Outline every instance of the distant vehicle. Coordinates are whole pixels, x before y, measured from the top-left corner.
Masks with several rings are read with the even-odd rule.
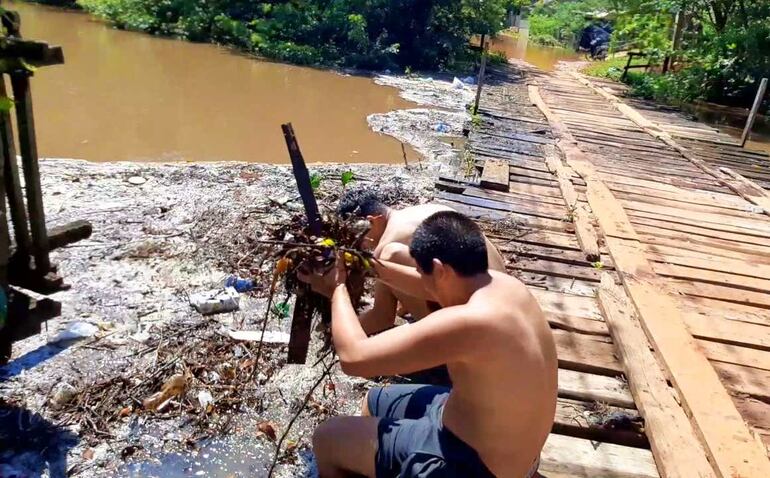
[[[578,44],[578,51],[586,52],[586,56],[592,60],[604,60],[608,54],[610,41],[613,29],[609,23],[603,22],[601,23],[593,24],[586,27],[582,31],[580,40]]]

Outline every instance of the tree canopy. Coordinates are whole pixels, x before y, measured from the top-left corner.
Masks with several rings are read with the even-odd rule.
[[[770,3],[766,0],[575,0],[560,2],[537,2],[533,7],[530,25],[532,38],[540,42],[569,44],[589,22],[594,21],[589,13],[603,12],[614,25],[613,50],[641,50],[660,63],[665,56],[676,56],[679,65],[668,75],[631,75],[630,79],[644,96],[675,101],[689,101],[700,99],[741,106],[750,105],[761,77],[770,77]],[[685,27],[679,45],[673,43],[674,17],[678,13],[685,18]]]
[[[301,64],[327,64],[373,68],[380,67],[442,68],[451,64],[465,53],[469,37],[476,33],[494,33],[502,29],[507,10],[516,6],[522,0],[271,0],[260,2],[241,0],[77,0],[84,8],[112,21],[119,27],[181,37],[196,41],[213,41],[233,45],[260,55]]]

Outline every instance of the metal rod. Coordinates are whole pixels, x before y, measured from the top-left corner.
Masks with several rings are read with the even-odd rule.
[[[768,78],[763,78],[761,82],[756,96],[751,110],[747,119],[747,121],[741,137],[741,147],[744,147],[748,139],[759,109],[760,107],[767,88]]]

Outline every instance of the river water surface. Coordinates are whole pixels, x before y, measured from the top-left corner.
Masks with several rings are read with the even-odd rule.
[[[81,12],[72,12],[26,3],[4,2],[5,7],[21,13],[23,36],[64,47],[65,64],[38,69],[32,83],[39,152],[42,157],[67,157],[101,161],[137,160],[146,161],[188,160],[193,161],[231,160],[273,163],[289,162],[280,123],[292,122],[307,162],[357,162],[394,163],[403,161],[401,146],[396,139],[370,131],[365,117],[370,114],[415,106],[398,96],[397,89],[377,85],[368,77],[345,76],[334,72],[256,60],[209,44],[198,44],[113,29]],[[407,149],[410,159],[417,153]]]

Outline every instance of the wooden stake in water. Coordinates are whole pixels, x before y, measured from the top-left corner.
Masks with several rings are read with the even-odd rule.
[[[741,137],[741,147],[744,147],[748,139],[759,109],[767,88],[768,78],[763,78],[761,82],[746,124]]]
[[[477,84],[477,90],[473,109],[473,113],[475,116],[478,112],[480,97],[483,85],[485,73],[485,69],[487,60],[487,49],[486,44],[482,52],[481,62],[480,66]]]

